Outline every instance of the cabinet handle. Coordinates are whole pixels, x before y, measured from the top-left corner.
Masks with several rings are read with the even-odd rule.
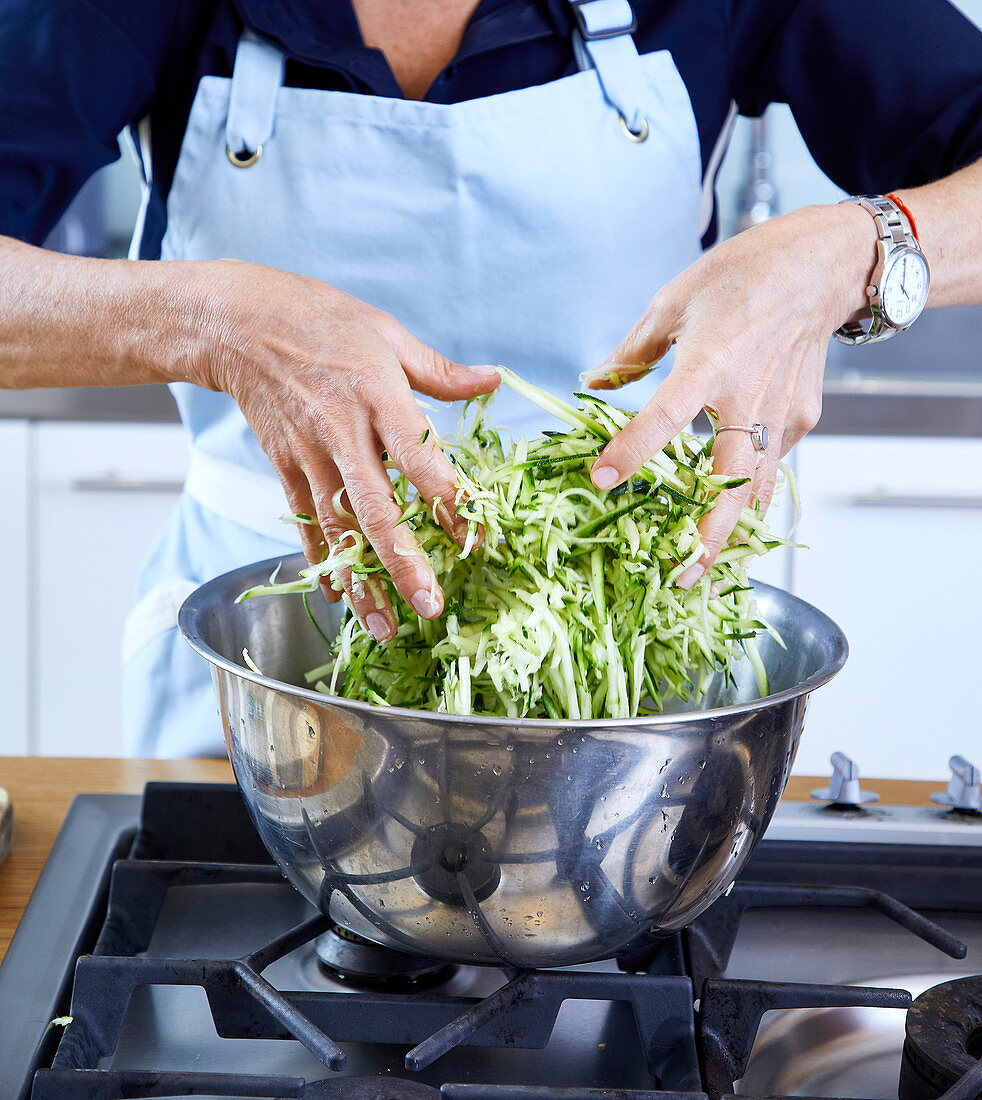
[[[847,499],[847,504],[856,507],[881,507],[918,509],[923,508],[936,508],[962,510],[982,510],[982,496],[964,496],[932,494],[898,494],[874,490],[858,493]]]
[[[106,492],[145,492],[167,494],[178,494],[183,488],[183,481],[109,475],[99,478],[81,478],[70,481],[70,491],[99,493]]]

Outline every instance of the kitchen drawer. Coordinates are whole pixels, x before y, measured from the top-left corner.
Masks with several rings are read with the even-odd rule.
[[[188,463],[185,431],[179,425],[61,424],[37,424],[37,474],[35,488],[36,570],[41,582],[32,601],[37,668],[34,679],[35,751],[47,755],[118,755],[122,754],[120,645],[124,619],[133,604],[138,571],[177,498]]]
[[[28,687],[31,663],[29,611],[34,596],[29,543],[30,539],[29,472],[31,463],[30,430],[26,423],[14,421],[0,424],[0,517],[0,571],[3,587],[0,645],[0,696],[3,700],[3,713],[0,725],[0,754],[20,754],[28,751],[28,730],[30,722],[30,701]]]
[[[944,775],[949,755],[982,756],[975,692],[979,680],[982,577],[975,565],[982,540],[982,440],[809,437],[796,448],[803,508],[799,537],[811,548],[794,553],[792,583],[794,592],[828,613],[841,625],[850,643],[851,655],[841,675],[813,696],[796,765],[799,775],[827,772],[829,753],[840,748],[856,759],[865,774],[903,778]]]

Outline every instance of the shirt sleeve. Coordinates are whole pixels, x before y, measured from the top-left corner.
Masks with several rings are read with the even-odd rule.
[[[946,0],[729,0],[729,63],[734,97],[742,114],[758,116],[770,102],[787,102],[815,161],[836,184],[853,193],[876,193],[928,183],[982,157],[982,32]]]
[[[117,134],[145,113],[153,95],[155,64],[170,34],[170,3],[153,4],[105,0],[99,5],[88,0],[0,0],[0,233],[40,245],[89,175],[119,157]]]

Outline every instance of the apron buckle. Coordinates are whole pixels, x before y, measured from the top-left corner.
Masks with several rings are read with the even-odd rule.
[[[569,0],[577,28],[584,41],[595,41],[613,38],[626,34],[633,34],[638,28],[637,18],[628,0]],[[615,10],[622,22],[612,25],[608,20],[613,14]],[[623,18],[622,13],[629,15],[627,19]]]

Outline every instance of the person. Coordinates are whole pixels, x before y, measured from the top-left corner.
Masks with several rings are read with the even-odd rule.
[[[452,466],[439,448],[419,444],[428,421],[413,395],[455,402],[496,388],[496,362],[567,394],[582,371],[601,388],[637,378],[675,346],[668,379],[650,377],[625,392],[641,411],[597,459],[592,475],[599,488],[616,487],[705,406],[726,426],[767,426],[770,445],[744,431],[719,432],[713,451],[717,469],[749,482],[726,493],[701,526],[706,555],[679,583],[696,584],[750,498],[768,504],[777,462],[819,418],[825,350],[832,331],[865,311],[877,231],[869,211],[856,204],[806,206],[716,245],[714,176],[736,112],[757,116],[770,102],[788,102],[817,163],[848,192],[894,196],[915,221],[932,273],[931,305],[982,301],[982,35],[944,0],[633,0],[424,0],[409,6],[373,0],[209,0],[159,5],[120,0],[1,0],[0,14],[0,259],[4,297],[0,342],[3,385],[19,387],[169,382],[193,443],[187,486],[142,575],[140,601],[128,628],[127,745],[131,754],[175,756],[223,751],[207,669],[174,630],[176,605],[199,582],[237,565],[289,552],[294,534],[277,519],[287,508],[319,519],[299,532],[308,559],[354,523],[373,543],[402,597],[427,619],[443,612],[439,586],[398,517],[380,455],[384,448],[462,542]],[[116,157],[116,135],[125,128],[136,138],[146,191],[130,261],[65,257],[37,247],[88,175]],[[344,583],[355,612],[381,642],[393,634],[392,611]],[[496,421],[522,431],[528,414],[505,395],[493,408]]]

